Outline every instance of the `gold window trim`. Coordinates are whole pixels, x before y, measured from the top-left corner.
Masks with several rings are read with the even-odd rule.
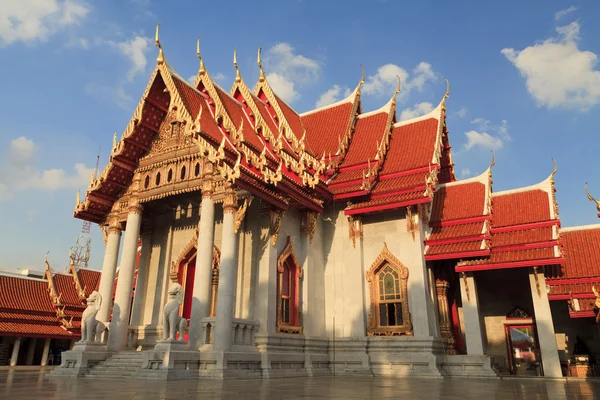
[[[282,333],[303,334],[303,324],[301,308],[301,290],[303,274],[303,269],[301,264],[299,263],[291,242],[291,237],[288,235],[286,246],[278,258],[277,267],[277,300],[276,311],[277,315],[276,326],[276,332]],[[297,283],[295,289],[295,298],[298,302],[298,306],[296,310],[296,319],[299,323],[296,325],[291,325],[283,322],[281,306],[281,290],[283,282],[284,263],[290,258],[297,269]]]
[[[413,333],[412,328],[411,318],[408,305],[408,298],[407,283],[409,271],[388,249],[385,242],[382,250],[367,272],[366,277],[369,286],[370,298],[370,309],[368,323],[368,336],[399,336],[403,335],[412,336]],[[399,273],[403,320],[403,324],[398,326],[379,326],[379,291],[376,277],[379,271],[388,264]]]

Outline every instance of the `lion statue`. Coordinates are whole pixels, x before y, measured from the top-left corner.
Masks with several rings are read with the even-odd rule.
[[[102,301],[102,297],[97,291],[93,291],[87,299],[87,307],[82,314],[81,327],[81,338],[80,342],[85,343],[93,343],[100,338],[96,333],[96,330],[99,325],[99,321],[95,318],[100,309]]]
[[[169,300],[165,306],[163,311],[164,315],[163,322],[163,341],[172,341],[176,340],[176,333],[179,332],[179,337],[178,341],[183,342],[185,329],[187,328],[187,319],[180,317],[178,312],[180,307],[183,302],[183,288],[179,283],[174,283],[171,287],[168,293],[169,297]]]

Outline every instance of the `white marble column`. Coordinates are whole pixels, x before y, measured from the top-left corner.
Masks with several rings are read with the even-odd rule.
[[[115,277],[119,253],[121,237],[121,227],[117,218],[110,218],[108,226],[108,234],[98,293],[101,295],[102,302],[96,318],[100,321],[107,323],[110,321],[110,315],[111,311]]]
[[[13,347],[12,352],[10,363],[10,366],[16,366],[18,361],[19,352],[21,343],[21,338],[17,337],[15,340]]]
[[[33,360],[35,353],[36,342],[36,338],[30,338],[28,345],[26,359],[26,364],[27,366],[31,366],[33,364]]]
[[[138,268],[136,284],[132,308],[131,321],[131,325],[138,326],[143,323],[143,315],[145,307],[146,292],[148,276],[148,270],[151,251],[152,239],[152,232],[149,225],[145,223],[144,228],[141,233],[141,253]]]
[[[235,214],[237,207],[237,197],[234,188],[228,188],[226,194],[223,205],[224,212],[221,251],[221,262],[219,272],[219,278],[217,298],[216,320],[215,329],[213,336],[214,350],[219,351],[230,351],[232,344],[232,326],[237,284],[237,257],[236,257],[238,242],[235,230]]]
[[[529,273],[529,278],[537,331],[544,375],[546,377],[562,377],[562,375],[556,342],[555,333],[551,311],[547,293],[547,289],[543,270],[534,271]]]
[[[464,323],[466,350],[468,355],[485,355],[484,350],[479,310],[478,295],[473,273],[467,272],[459,275],[461,294]]]
[[[44,342],[44,347],[41,360],[40,365],[41,366],[43,367],[47,365],[51,341],[51,338],[46,338]]]
[[[123,243],[123,247],[112,316],[109,330],[108,349],[111,351],[116,351],[125,350],[127,343],[127,336],[130,317],[130,310],[132,299],[133,282],[135,270],[135,266],[142,215],[142,208],[135,196],[138,194],[134,192],[132,199],[129,200],[127,223]]]
[[[343,307],[344,337],[357,338],[362,338],[366,336],[367,332],[367,316],[364,310],[368,310],[365,305],[368,300],[365,295],[365,274],[363,262],[363,239],[361,234],[359,233],[362,228],[362,222],[360,218],[354,218],[350,220],[343,214],[343,209],[338,214],[338,221],[341,221],[343,233],[349,232],[357,232],[354,238],[346,238],[345,235],[342,243],[344,247],[344,260],[343,269],[340,277],[343,282]],[[354,230],[351,231],[349,224],[353,224]]]
[[[209,316],[210,312],[211,294],[211,286],[214,242],[214,202],[212,197],[214,190],[213,167],[210,163],[206,162],[203,166],[203,176],[202,199],[200,214],[199,229],[197,248],[196,266],[194,276],[194,284],[188,337],[191,349],[198,349],[203,342],[202,338],[204,334],[202,324],[202,319]]]

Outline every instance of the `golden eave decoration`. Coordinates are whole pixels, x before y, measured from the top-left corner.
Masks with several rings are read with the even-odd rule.
[[[585,191],[589,201],[594,202],[596,203],[597,211],[600,212],[600,200],[597,199],[592,196],[588,190],[587,185],[587,181],[584,186]]]

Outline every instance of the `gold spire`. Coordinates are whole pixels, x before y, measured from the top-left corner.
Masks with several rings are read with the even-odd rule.
[[[259,68],[260,71],[259,80],[261,82],[265,80],[265,75],[262,67],[261,58],[261,52],[262,46],[259,46],[258,50],[257,59],[257,64]]]
[[[551,178],[554,183],[553,177],[554,179],[554,176],[557,172],[557,164],[554,158],[552,158],[552,159],[554,166],[553,170],[551,174]]]
[[[600,200],[597,199],[592,196],[591,195],[588,190],[587,187],[587,181],[584,186],[589,201],[592,201],[596,203],[597,209],[600,213]]]
[[[241,75],[238,67],[237,60],[237,49],[234,49],[233,62],[234,66],[236,70],[236,75],[235,82],[240,82],[241,80]]]
[[[364,65],[361,64],[360,67],[361,65],[361,72],[362,70],[360,84],[364,84],[365,82],[365,70]]]
[[[199,71],[200,74],[204,74],[206,71],[203,60],[201,56],[200,49],[200,37],[198,37],[197,42],[197,46],[196,50],[197,54],[197,58],[198,58],[200,62]]]
[[[449,97],[450,91],[450,86],[449,81],[446,77],[445,79],[446,85],[446,91],[441,103],[442,108],[445,112],[446,108],[445,102],[448,97]]]
[[[491,169],[491,168],[495,166],[495,154],[493,150],[491,150],[492,156],[492,161],[489,168]]]
[[[399,75],[395,76],[397,77],[398,82],[396,90],[392,98],[392,103],[395,107],[396,103],[396,98],[399,93],[400,93],[401,89],[401,79]]]
[[[81,191],[77,190],[76,197],[76,206],[78,206],[80,202],[80,192]]]
[[[117,147],[117,134],[118,133],[114,132],[113,141],[113,149]]]
[[[164,55],[162,47],[159,38],[159,27],[161,24],[161,22],[159,22],[156,27],[155,40],[155,44],[159,49],[159,54],[157,58],[157,63],[160,64],[164,63]]]

